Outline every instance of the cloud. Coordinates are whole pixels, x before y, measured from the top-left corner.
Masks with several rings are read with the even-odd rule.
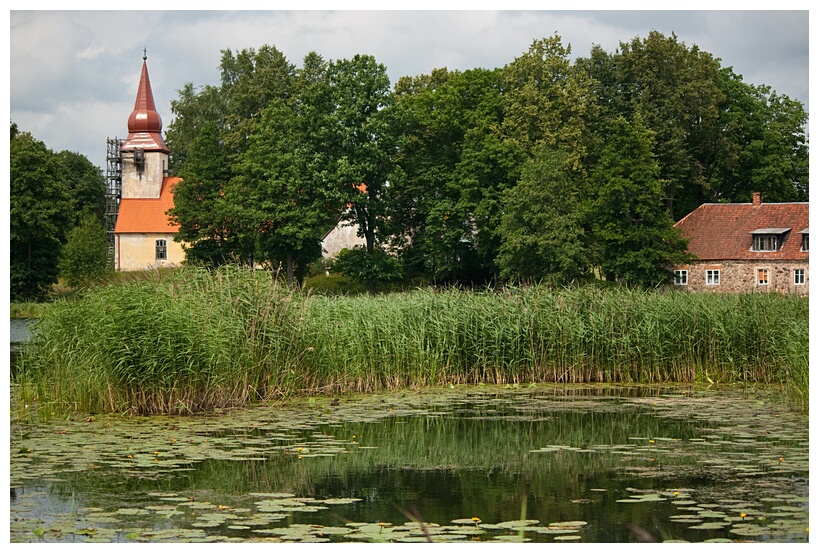
[[[808,106],[808,11],[553,11],[547,10],[471,11],[357,10],[264,11],[10,11],[10,118],[51,147],[63,149],[72,135],[77,146],[70,148],[86,155],[96,164],[104,164],[105,137],[125,134],[141,68],[143,48],[147,48],[149,70],[156,104],[166,126],[171,120],[170,104],[184,85],[219,85],[221,51],[274,45],[297,67],[311,50],[328,60],[346,59],[358,54],[370,54],[385,66],[393,84],[401,77],[426,74],[439,67],[460,70],[503,67],[528,50],[533,40],[558,34],[572,49],[572,57],[588,56],[594,44],[611,53],[622,43],[656,30],[668,36],[674,33],[688,46],[695,44],[734,68],[748,83],[768,85]],[[113,106],[125,106],[119,113]]]

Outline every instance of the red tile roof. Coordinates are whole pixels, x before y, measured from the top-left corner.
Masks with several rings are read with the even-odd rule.
[[[701,260],[808,260],[810,253],[801,251],[802,236],[801,231],[807,231],[809,226],[809,203],[763,203],[714,204],[704,204],[679,221],[675,224],[689,241],[688,251]],[[751,233],[766,229],[771,233],[790,229],[785,235],[785,242],[778,251],[766,252],[752,251],[753,238]]]
[[[115,231],[119,234],[130,233],[174,233],[178,230],[178,226],[171,223],[165,213],[174,206],[173,195],[173,188],[181,179],[177,177],[164,177],[160,197],[156,199],[128,198],[123,198],[120,202]]]

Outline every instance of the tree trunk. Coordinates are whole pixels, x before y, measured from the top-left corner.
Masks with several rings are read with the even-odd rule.
[[[292,254],[288,252],[286,263],[286,275],[287,283],[288,287],[292,289],[294,286],[294,263]]]

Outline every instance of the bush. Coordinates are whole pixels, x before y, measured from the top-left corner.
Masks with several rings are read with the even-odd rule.
[[[84,287],[101,281],[111,269],[108,264],[106,231],[98,219],[91,214],[83,214],[80,218],[79,224],[69,232],[67,242],[63,249],[59,264],[60,274],[69,287]]]

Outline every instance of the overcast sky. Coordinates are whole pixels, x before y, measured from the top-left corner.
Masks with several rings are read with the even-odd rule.
[[[143,48],[147,48],[147,63],[157,108],[165,130],[173,117],[169,106],[185,83],[218,85],[221,51],[274,45],[297,67],[308,52],[315,51],[330,61],[367,53],[386,66],[393,85],[400,76],[425,74],[440,66],[459,70],[502,67],[526,51],[534,39],[558,34],[572,50],[572,57],[587,56],[595,43],[612,53],[620,44],[655,30],[713,54],[752,85],[765,84],[809,107],[809,14],[806,3],[777,3],[783,7],[797,7],[802,11],[414,11],[326,11],[319,9],[308,11],[21,11],[38,3],[13,1],[10,18],[9,92],[10,120],[55,151],[78,151],[104,170],[107,138],[127,136],[127,120],[133,108],[142,62]],[[460,4],[443,1],[394,4],[402,7],[456,6]],[[513,0],[502,4],[471,2],[470,6],[528,7]],[[297,5],[322,8],[327,3],[303,1]],[[130,4],[151,7],[155,1]],[[174,7],[173,1],[157,5]],[[242,8],[242,1],[229,3]],[[719,2],[698,5],[719,6]]]

